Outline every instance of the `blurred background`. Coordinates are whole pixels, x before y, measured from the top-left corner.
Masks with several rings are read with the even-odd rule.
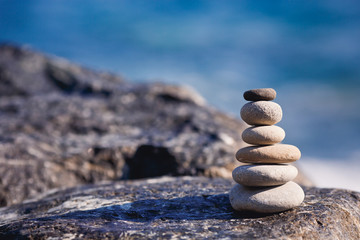
[[[337,1],[333,0],[313,1],[214,1],[202,0],[154,1],[140,0],[114,1],[86,0],[58,1],[36,0],[31,1],[13,0],[0,0],[0,41],[26,45],[46,53],[63,57],[87,67],[114,72],[123,76],[130,81],[160,81],[182,85],[190,85],[206,98],[209,104],[239,118],[239,110],[245,102],[241,96],[246,89],[269,87],[275,88],[279,94],[276,100],[283,108],[284,118],[278,125],[285,129],[287,136],[284,142],[298,146],[304,155],[299,163],[318,186],[348,188],[360,191],[360,84],[360,3],[356,1]]]

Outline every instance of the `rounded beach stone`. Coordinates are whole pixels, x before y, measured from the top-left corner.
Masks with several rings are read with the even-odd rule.
[[[236,154],[236,159],[241,162],[246,163],[288,163],[296,161],[301,158],[301,153],[299,149],[295,146],[287,144],[274,144],[276,145],[260,146],[252,146],[239,149]]]
[[[297,184],[293,182],[289,182],[281,186],[257,188],[255,187],[247,187],[237,184],[231,189],[229,194],[230,202],[232,206],[235,210],[242,211],[252,211],[264,213],[272,213],[285,211],[298,206],[303,202],[305,195],[301,187]]]
[[[281,164],[277,165],[243,165],[235,168],[232,174],[234,181],[245,186],[270,186],[281,185],[293,180],[297,176],[298,172],[297,168],[291,165],[285,164]]]
[[[273,125],[281,121],[282,117],[282,110],[279,104],[275,103],[276,102],[264,101],[259,101],[255,102],[252,102],[245,104],[242,108],[240,113],[241,117],[247,124],[252,125]]]
[[[270,88],[262,88],[258,89],[254,89],[246,91],[243,95],[245,100],[252,101],[262,101],[260,100],[269,101],[274,100],[276,97],[276,92],[274,89]]]
[[[248,128],[243,131],[242,136],[243,141],[244,141],[249,144],[260,145],[264,145],[275,144],[281,142],[285,137],[285,132],[281,127],[275,126],[255,126],[257,127],[252,127]]]

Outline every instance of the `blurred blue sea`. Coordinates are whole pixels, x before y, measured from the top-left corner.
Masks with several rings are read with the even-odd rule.
[[[237,117],[240,108],[245,102],[241,96],[244,91],[251,88],[272,87],[278,91],[277,102],[283,107],[284,118],[278,125],[284,128],[287,134],[285,142],[299,146],[304,157],[349,162],[360,157],[360,3],[356,1],[239,1],[235,0],[219,1],[188,1],[184,0],[172,1],[161,0],[157,1],[137,0],[119,1],[81,0],[63,1],[35,0],[31,1],[15,0],[0,0],[0,42],[10,42],[28,45],[38,50],[63,57],[89,67],[118,73],[132,81],[163,81],[171,83],[190,85],[203,95],[210,104]]]

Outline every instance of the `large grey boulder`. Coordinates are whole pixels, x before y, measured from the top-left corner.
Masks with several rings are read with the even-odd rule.
[[[123,181],[104,183],[60,190],[54,190],[33,200],[20,204],[0,209],[0,239],[149,239],[299,239],[360,239],[360,193],[345,190],[333,189],[305,188],[306,197],[301,206],[285,212],[269,215],[254,214],[249,212],[234,212],[229,203],[228,192],[234,181],[217,178],[213,179],[202,177],[163,177],[145,180]]]
[[[0,206],[13,204],[53,188],[60,187],[68,187],[105,180],[131,179],[169,175],[197,175],[230,177],[236,161],[234,157],[235,150],[242,146],[241,133],[244,126],[242,122],[208,106],[200,95],[188,88],[157,83],[143,84],[125,82],[122,78],[111,74],[93,71],[55,57],[50,58],[26,48],[4,45],[0,49]]]

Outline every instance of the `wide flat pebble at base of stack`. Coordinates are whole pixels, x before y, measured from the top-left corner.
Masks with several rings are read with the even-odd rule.
[[[272,187],[263,187],[259,188],[255,187],[247,187],[237,184],[231,189],[229,196],[232,207],[236,210],[243,211],[252,211],[266,213],[272,213],[285,211],[292,208],[299,206],[303,201],[305,196],[303,191],[301,187],[297,184],[293,182],[289,182],[283,185]]]

